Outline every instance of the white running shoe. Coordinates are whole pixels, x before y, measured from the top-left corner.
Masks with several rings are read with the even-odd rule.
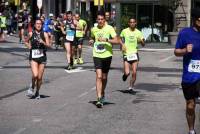
[[[40,99],[41,98],[39,94],[36,98],[36,99]]]
[[[27,91],[27,95],[28,97],[32,97],[34,94],[34,88],[33,90],[30,86],[29,89]]]
[[[34,89],[32,87],[32,83],[31,83],[28,90],[27,91],[27,96],[30,97],[34,96]]]

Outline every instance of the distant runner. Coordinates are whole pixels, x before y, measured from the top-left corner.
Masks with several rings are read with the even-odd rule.
[[[97,97],[97,101],[96,105],[98,108],[102,108],[104,103],[105,95],[105,89],[106,87],[108,74],[110,67],[112,59],[113,52],[112,51],[112,44],[110,43],[118,43],[117,35],[113,27],[109,25],[105,24],[105,14],[101,12],[99,12],[97,16],[97,20],[98,24],[97,27],[92,28],[91,31],[91,38],[89,41],[89,45],[93,44],[93,56],[94,64],[96,71],[96,85]]]
[[[131,75],[132,77],[131,79],[130,77],[130,81],[129,88],[130,92],[132,92],[134,88],[135,80],[136,82],[136,77],[137,69],[139,61],[138,47],[138,43],[141,43],[142,46],[145,46],[144,38],[141,32],[136,27],[137,22],[136,22],[135,18],[130,18],[129,21],[129,27],[123,30],[122,31],[120,35],[120,43],[122,46],[123,54],[124,72],[123,76],[122,77],[123,81],[126,81],[127,78],[130,74],[130,67],[132,71]]]
[[[28,90],[27,96],[30,96],[28,97],[39,99],[40,97],[39,91],[42,84],[42,79],[46,63],[47,58],[46,55],[46,47],[50,47],[48,34],[42,31],[42,21],[39,19],[38,18],[35,22],[34,26],[35,28],[31,34],[30,32],[30,37],[29,41],[25,42],[25,44],[30,50],[30,54],[29,58],[32,74],[32,84],[31,84],[29,89]],[[36,86],[36,91],[34,95],[34,89]]]

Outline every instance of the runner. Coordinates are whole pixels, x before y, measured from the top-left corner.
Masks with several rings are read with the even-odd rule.
[[[71,11],[67,11],[66,15],[67,17],[66,21],[64,23],[64,27],[61,27],[62,32],[65,36],[66,35],[65,41],[65,45],[63,46],[65,46],[66,54],[68,65],[65,69],[70,70],[74,68],[73,65],[73,54],[72,45],[74,41],[75,35],[76,22],[74,21],[72,17],[72,13]]]
[[[96,85],[97,97],[97,101],[96,105],[98,108],[102,108],[103,106],[104,101],[105,97],[105,90],[107,82],[107,78],[110,67],[110,66],[112,59],[113,52],[112,51],[112,47],[111,43],[118,43],[117,35],[113,27],[109,25],[105,24],[105,14],[101,12],[99,12],[97,16],[97,20],[98,24],[97,27],[93,27],[91,30],[91,38],[89,41],[89,45],[92,45],[93,43],[93,56],[94,64],[96,71]]]
[[[32,74],[32,83],[29,88],[28,91],[27,96],[38,99],[40,98],[39,91],[42,83],[42,79],[45,66],[47,58],[46,55],[46,47],[50,47],[49,41],[48,34],[42,31],[42,21],[39,19],[37,19],[34,24],[35,30],[30,34],[30,38],[28,42],[25,42],[25,45],[30,49],[30,53],[29,57]],[[34,96],[34,89],[36,85],[36,91]]]
[[[106,22],[107,24],[112,26],[115,30],[116,32],[116,25],[115,21],[111,18],[110,14],[111,13],[107,11],[106,13],[105,11],[105,16]]]
[[[43,26],[43,31],[47,33],[49,37],[49,41],[51,45],[53,42],[53,19],[54,17],[52,13],[50,13],[49,16],[49,18],[45,19]]]
[[[130,67],[132,71],[132,78],[130,78],[130,82],[129,87],[130,92],[133,92],[134,86],[136,80],[136,76],[138,64],[139,62],[138,47],[138,43],[141,43],[142,46],[145,46],[144,38],[141,32],[136,27],[137,22],[136,22],[135,18],[130,18],[128,23],[129,27],[123,30],[122,31],[120,35],[120,43],[122,46],[123,55],[124,73],[122,77],[123,81],[126,81],[127,78],[130,74]]]
[[[80,19],[80,14],[76,13],[75,16],[76,22],[77,20],[76,34],[75,41],[74,46],[75,44],[74,51],[74,55],[75,59],[74,60],[74,64],[83,64],[84,62],[82,56],[82,47],[85,34],[86,36],[87,25],[86,21],[82,19]],[[80,57],[77,57],[77,49],[78,51],[78,56]]]
[[[195,121],[195,105],[196,107],[195,101],[195,97],[196,99],[199,95],[200,87],[200,9],[194,9],[193,8],[192,13],[193,26],[189,28],[185,28],[179,32],[179,34],[174,52],[176,56],[183,56],[183,66],[182,85],[183,93],[186,100],[186,116],[188,124],[189,130],[189,134],[196,134],[195,129],[194,131]]]

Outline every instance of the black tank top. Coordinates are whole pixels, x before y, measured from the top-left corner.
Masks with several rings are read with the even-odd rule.
[[[41,39],[44,41],[45,41],[44,32],[41,31],[40,33],[36,33],[34,30],[31,38],[31,44],[32,48],[30,49],[41,49],[46,50],[46,46],[44,44],[40,43],[39,42],[40,38]]]

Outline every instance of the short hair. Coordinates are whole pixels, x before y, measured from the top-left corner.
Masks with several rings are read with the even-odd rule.
[[[135,17],[130,17],[129,19],[129,23],[131,19],[134,19],[136,21]]]
[[[67,11],[66,14],[72,14],[72,11]]]
[[[38,20],[42,22],[42,20],[38,17],[37,17],[34,22],[35,25],[36,21],[38,21]]]
[[[99,12],[98,10],[97,17],[99,15],[104,17],[105,19],[105,14],[104,10],[100,10]]]

